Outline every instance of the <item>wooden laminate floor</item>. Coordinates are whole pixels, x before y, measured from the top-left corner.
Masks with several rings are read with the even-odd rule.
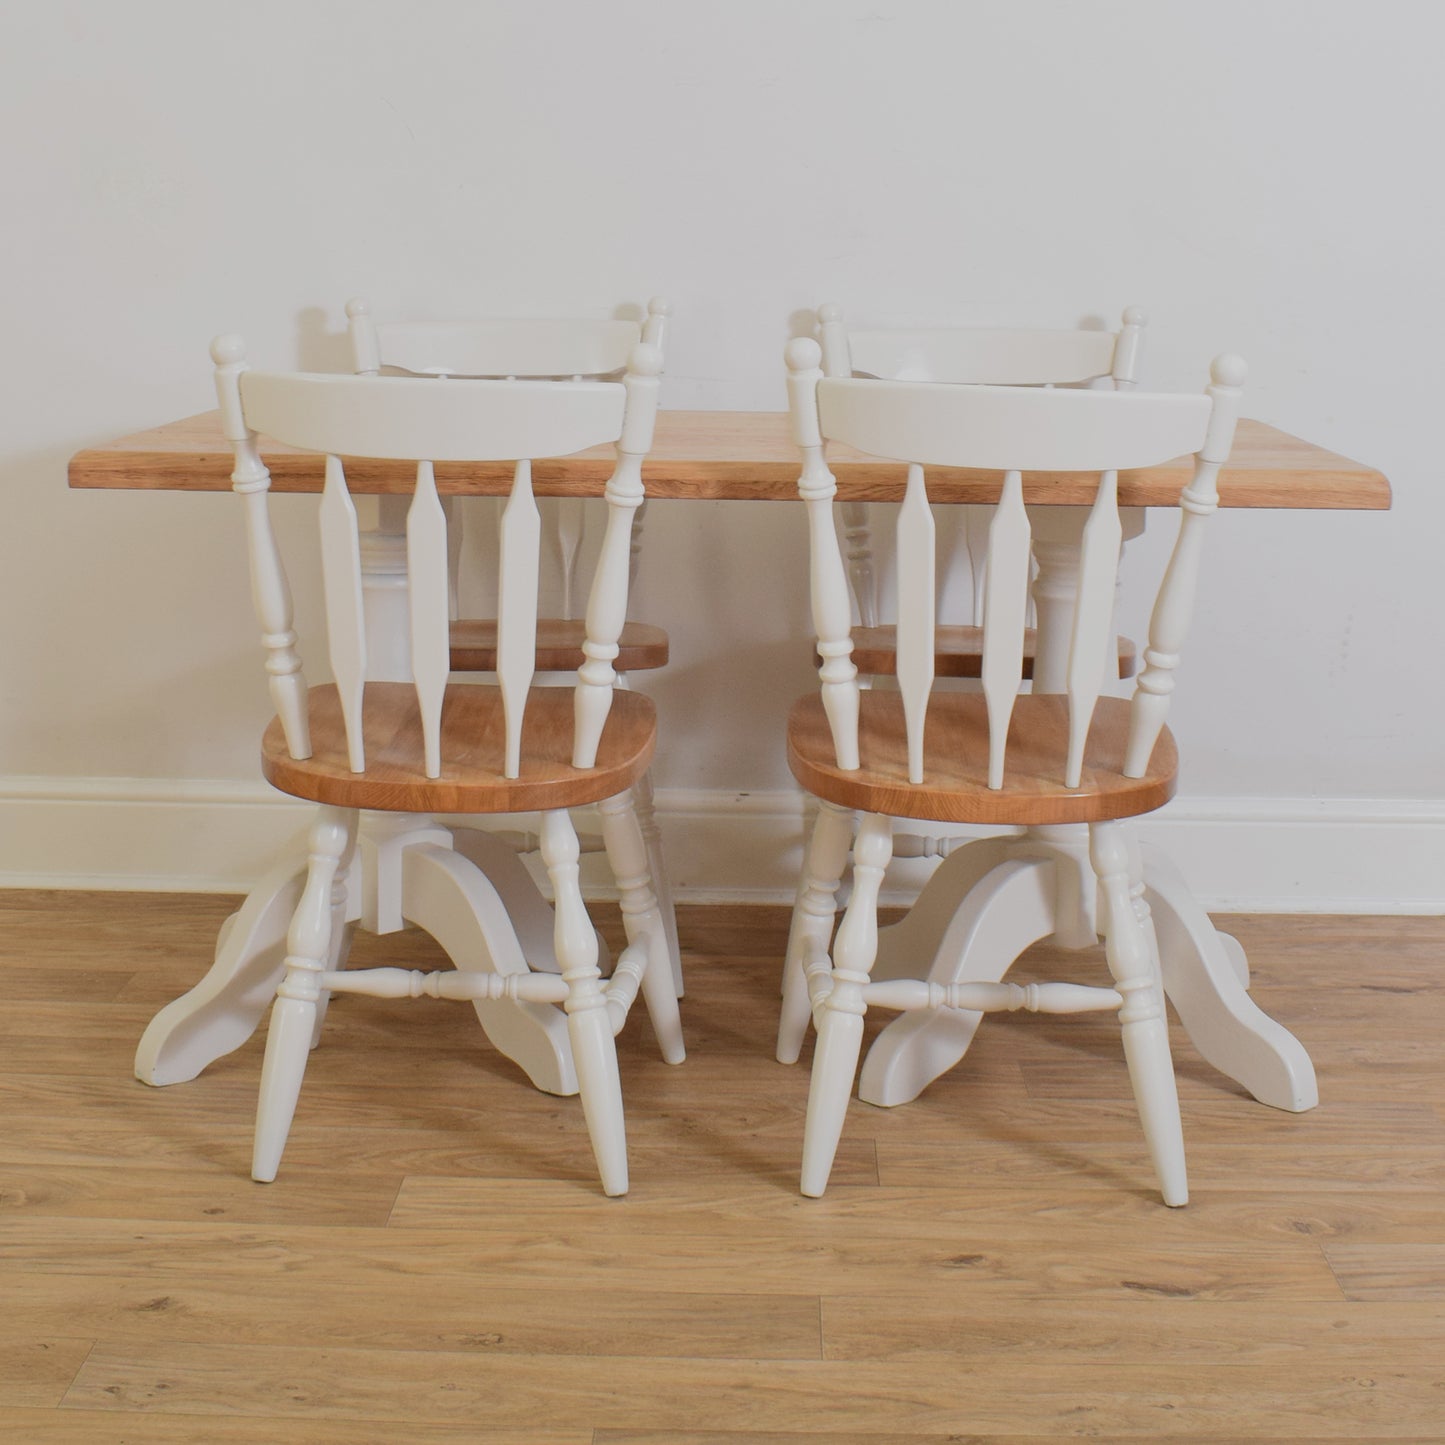
[[[475,1445],[889,1445],[1072,1437],[1222,1441],[1445,1440],[1445,920],[1245,917],[1227,920],[1252,955],[1255,996],[1311,1049],[1323,1103],[1300,1117],[1257,1106],[1174,1036],[1193,1192],[1187,1210],[1167,1211],[1152,1184],[1111,1019],[990,1018],[965,1063],[912,1104],[889,1112],[854,1103],[828,1196],[809,1202],[796,1189],[807,1071],[772,1062],[783,909],[685,909],[687,1064],[661,1064],[639,1008],[621,1042],[634,1188],[623,1201],[600,1195],[577,1102],[539,1095],[486,1046],[466,1006],[339,999],[311,1065],[280,1179],[267,1187],[247,1178],[261,1037],[188,1084],[152,1091],[130,1076],[134,1044],[150,1014],[200,976],[231,898],[9,892],[0,902],[0,1439],[28,1442],[471,1442]],[[424,935],[360,941],[357,957],[426,966],[440,955]],[[1030,956],[1020,970],[1099,980],[1103,960]]]

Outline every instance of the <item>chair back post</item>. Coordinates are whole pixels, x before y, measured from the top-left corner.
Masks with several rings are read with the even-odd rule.
[[[312,753],[307,706],[307,688],[297,647],[291,592],[269,514],[270,473],[259,454],[256,435],[246,424],[240,392],[240,377],[248,368],[243,339],[230,333],[214,339],[210,351],[224,435],[232,444],[235,456],[231,485],[243,502],[253,603],[267,653],[265,665],[269,688],[292,758],[307,759]]]
[[[824,375],[831,377],[846,377],[852,374],[851,351],[841,309],[836,304],[826,303],[817,308],[817,320],[818,338],[821,348],[821,364]]]
[[[1127,777],[1143,776],[1165,720],[1196,595],[1205,522],[1218,507],[1217,477],[1228,456],[1237,424],[1247,368],[1240,357],[1222,354],[1211,365],[1211,384],[1206,390],[1213,403],[1205,440],[1196,457],[1193,477],[1180,496],[1181,517],[1178,535],[1154,606],[1144,658],[1146,665],[1139,678],[1132,702],[1129,735],[1123,772]]]
[[[811,600],[817,652],[821,659],[820,676],[822,699],[832,735],[837,765],[847,771],[860,767],[858,733],[859,689],[852,651],[848,584],[833,517],[836,482],[825,460],[818,414],[817,387],[823,378],[821,347],[810,338],[794,338],[785,348],[791,435],[804,454],[798,489],[808,514]]]
[[[1121,327],[1116,340],[1111,374],[1116,390],[1129,390],[1137,384],[1139,363],[1143,345],[1143,332],[1148,320],[1147,314],[1142,308],[1130,306],[1125,309],[1121,318]]]
[[[663,296],[653,296],[647,304],[647,315],[642,327],[641,340],[665,355],[666,337],[671,311],[671,303]]]
[[[649,300],[641,338],[643,342],[656,348],[660,356],[664,357],[671,310],[671,303],[665,297],[655,296]],[[630,595],[636,586],[642,551],[644,525],[648,503],[644,500],[634,514],[631,535],[628,582]]]
[[[860,626],[875,627],[879,621],[878,584],[873,562],[871,519],[868,504],[860,502],[844,502],[840,508],[844,527],[849,585],[857,606]],[[851,352],[841,309],[836,304],[826,303],[817,308],[817,329],[822,352],[822,368],[825,376],[850,376],[852,372]]]
[[[379,340],[368,302],[362,298],[352,298],[345,304],[345,312],[348,319],[348,333],[352,354],[352,370],[358,374],[373,375],[378,374],[381,366]]]
[[[634,516],[646,499],[641,466],[652,444],[659,395],[662,354],[656,347],[642,341],[632,351],[623,380],[626,401],[615,469],[603,492],[609,512],[585,615],[584,664],[579,668],[574,699],[574,767],[589,768],[595,765],[596,753],[611,705],[616,675],[613,663],[619,652],[618,642],[626,619]]]

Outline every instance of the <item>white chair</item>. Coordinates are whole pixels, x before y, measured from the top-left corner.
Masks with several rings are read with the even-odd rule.
[[[824,378],[817,342],[798,338],[787,347],[791,424],[804,458],[799,487],[809,513],[812,593],[822,689],[794,706],[788,729],[789,766],[821,804],[800,887],[785,974],[784,1014],[818,1026],[804,1144],[802,1192],[818,1196],[826,1187],[858,1061],[864,1014],[870,1004],[904,1010],[980,1012],[1017,1008],[1064,1013],[1101,1008],[1119,1010],[1125,1055],[1156,1176],[1167,1204],[1187,1202],[1186,1170],[1156,948],[1135,844],[1124,820],[1160,807],[1174,791],[1178,755],[1164,722],[1193,598],[1204,522],[1217,506],[1216,476],[1232,441],[1245,368],[1235,357],[1216,360],[1206,396],[1179,396]],[[1095,931],[1103,935],[1114,988],[1034,983],[1021,987],[998,981],[943,984],[916,978],[869,979],[878,949],[877,899],[892,850],[893,818],[922,818],[949,824],[1038,826],[1087,822],[1099,904]],[[898,690],[861,690],[853,661],[846,565],[833,522],[834,481],[822,452],[829,440],[908,464],[898,528]],[[997,470],[1003,485],[988,528],[981,692],[934,690],[934,526],[926,489],[926,465]],[[1100,695],[1113,661],[1113,609],[1122,530],[1117,502],[1117,470],[1160,462],[1194,451],[1194,476],[1181,495],[1180,534],[1156,600],[1143,671],[1132,701]],[[1023,473],[1099,474],[1085,533],[1069,642],[1066,695],[1020,694],[1029,574],[1030,527]],[[853,810],[864,815],[853,850],[854,889],[830,952],[836,892],[849,851]]]
[[[1139,307],[1126,308],[1119,330],[992,328],[851,328],[836,304],[818,307],[816,334],[822,350],[822,368],[826,376],[1018,386],[1080,386],[1126,390],[1136,385],[1147,317]],[[840,507],[848,545],[848,575],[860,623],[854,634],[854,661],[864,676],[892,676],[896,665],[895,627],[880,622],[869,503],[849,502]],[[937,675],[978,678],[981,659],[981,631],[988,508],[964,508],[964,534],[972,586],[972,617],[940,623],[935,632]],[[1119,638],[1119,677],[1132,677],[1136,666],[1135,649],[1127,639]],[[1024,676],[1033,677],[1037,635],[1031,627],[1025,637]],[[1038,591],[1049,588],[1049,554],[1041,547]]]
[[[353,371],[365,375],[389,374],[495,380],[599,380],[620,378],[635,347],[642,341],[663,354],[670,306],[657,296],[648,303],[645,320],[548,318],[376,323],[366,300],[355,297],[346,304]],[[495,572],[495,507],[491,498],[453,498],[446,505],[450,525],[451,667],[456,672],[494,673],[497,653],[497,620],[461,615],[468,571],[488,581]],[[581,665],[585,626],[577,605],[585,593],[581,568],[589,518],[606,509],[578,498],[558,498],[544,510],[561,614],[538,619],[536,659],[538,672],[566,673]],[[634,801],[647,845],[665,928],[676,992],[683,995],[683,978],[674,907],[648,773],[634,787]],[[627,619],[618,638],[614,667],[624,688],[630,674],[664,667],[669,658],[669,638],[663,627]],[[646,508],[645,501],[634,516],[629,584],[635,584]],[[509,839],[526,851],[533,835],[516,831]],[[596,851],[597,841],[583,836],[583,851]]]
[[[630,797],[655,747],[655,712],[648,698],[616,690],[611,659],[625,610],[632,515],[642,500],[641,464],[651,441],[660,361],[654,349],[638,345],[621,382],[499,383],[276,373],[248,370],[239,338],[223,336],[212,347],[223,425],[236,453],[235,489],[244,497],[253,586],[276,714],[262,742],[263,773],[278,789],[321,805],[311,832],[306,882],[292,924],[266,1045],[252,1171],[257,1180],[274,1179],[295,1110],[305,1065],[333,992],[517,1002],[524,1007],[562,1008],[588,1127],[605,1193],[622,1194],[628,1186],[625,1132],[614,1039],[641,988],[665,1058],[683,1059],[682,1034],[645,847]],[[522,942],[482,872],[441,841],[409,848],[407,886],[423,885],[463,946],[447,948],[457,969],[434,974],[387,968],[347,971],[339,966],[346,922],[378,907],[365,891],[374,872],[356,854],[361,809],[405,815],[541,812],[542,853],[555,893],[554,945],[561,975],[529,971]],[[574,691],[533,686],[539,528],[529,458],[564,455],[611,442],[618,448],[602,555],[589,601],[585,653]],[[449,684],[448,541],[433,463],[517,460],[504,519],[495,687]],[[412,683],[369,681],[358,523],[341,456],[416,461],[407,528],[407,589]],[[332,685],[307,688],[292,626],[289,588],[267,514],[269,475],[257,448],[257,433],[328,456],[319,516]],[[598,968],[598,944],[578,886],[578,847],[567,809],[591,803],[601,812],[607,853],[618,881],[628,942],[605,986]]]

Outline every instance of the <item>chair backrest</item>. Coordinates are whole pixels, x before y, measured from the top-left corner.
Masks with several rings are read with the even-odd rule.
[[[268,515],[269,473],[260,456],[256,434],[326,455],[326,479],[320,505],[321,560],[330,661],[339,691],[352,771],[365,770],[361,720],[367,655],[358,518],[346,481],[343,456],[415,461],[416,477],[407,522],[407,571],[411,666],[420,709],[425,774],[440,777],[440,718],[449,669],[448,539],[433,463],[512,461],[513,483],[500,527],[498,676],[506,715],[505,776],[519,776],[522,712],[535,670],[539,521],[531,484],[531,459],[566,455],[612,441],[617,447],[617,466],[607,487],[608,525],[588,606],[586,660],[578,676],[578,728],[574,740],[573,765],[592,767],[615,676],[610,664],[625,613],[632,516],[643,500],[641,463],[651,443],[661,361],[653,347],[637,344],[621,382],[464,381],[251,371],[238,337],[221,337],[212,346],[223,425],[237,455],[233,487],[246,499],[253,591],[267,649],[273,695],[293,757],[311,756],[305,688],[291,617],[290,591]]]
[[[858,681],[853,662],[844,561],[831,511],[836,485],[823,454],[829,440],[907,464],[907,482],[898,525],[898,681],[907,725],[910,783],[922,783],[924,717],[934,668],[935,536],[924,471],[928,465],[1002,473],[1001,492],[988,528],[982,678],[989,723],[989,787],[1002,787],[1009,721],[1022,676],[1030,555],[1030,526],[1025,504],[1023,473],[1098,474],[1098,489],[1084,535],[1067,671],[1070,718],[1068,753],[1059,763],[1067,786],[1079,786],[1088,725],[1113,657],[1113,605],[1122,536],[1118,507],[1118,473],[1195,453],[1193,477],[1182,493],[1180,532],[1155,603],[1144,670],[1134,694],[1125,774],[1142,776],[1164,720],[1194,595],[1203,521],[1217,508],[1216,476],[1231,446],[1245,371],[1237,357],[1216,358],[1205,395],[1059,390],[824,377],[818,343],[798,338],[787,349],[791,425],[804,459],[799,487],[810,514],[812,600],[824,701],[840,768],[858,768]]]
[[[1095,388],[1130,389],[1137,380],[1147,314],[1135,306],[1124,310],[1120,330],[989,328],[850,328],[837,304],[826,304],[817,308],[816,335],[822,349],[822,368],[826,376],[971,384],[1049,386],[1086,384]],[[863,626],[874,626],[879,619],[877,571],[874,564],[872,528],[867,504],[849,503],[843,510],[848,539],[849,581]],[[978,508],[964,513],[963,528],[973,584],[973,622],[982,622],[987,514]]]
[[[1093,382],[1128,390],[1136,381],[1147,315],[1137,306],[1125,309],[1119,330],[993,328],[851,329],[844,322],[840,308],[830,304],[817,308],[817,334],[822,350],[822,368],[828,377],[864,376],[880,379],[1016,386],[1063,385]]]
[[[600,380],[620,377],[639,341],[648,344],[663,356],[670,308],[666,300],[656,296],[647,303],[645,320],[578,318],[484,319],[465,321],[375,322],[368,301],[355,297],[345,304],[353,370],[358,374],[402,373],[417,376],[507,380]],[[548,510],[548,536],[557,571],[561,615],[571,618],[580,589],[578,574],[586,526],[586,504],[578,499],[557,499]],[[474,556],[484,552],[489,528],[479,520],[480,506],[455,507],[451,540],[452,613],[458,615],[459,570],[464,552]],[[630,568],[634,582],[643,527],[641,514],[635,520]],[[497,561],[489,556],[476,573],[493,571]]]

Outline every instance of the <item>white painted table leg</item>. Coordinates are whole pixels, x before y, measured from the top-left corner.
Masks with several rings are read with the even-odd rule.
[[[1299,1042],[1248,998],[1248,960],[1236,939],[1217,932],[1171,863],[1156,849],[1144,849],[1144,875],[1158,940],[1165,988],[1193,1042],[1208,1061],[1268,1105],[1297,1112],[1313,1107],[1318,1099],[1313,1066]],[[1024,905],[1007,887],[987,890],[967,912],[967,944],[959,951],[942,945],[950,913],[997,862],[1053,852],[1070,866],[1052,903],[1055,941],[1066,947],[1083,946],[1093,935],[1095,901],[1080,868],[1088,857],[1086,828],[1029,829],[1022,838],[995,840],[989,853],[975,841],[942,864],[906,919],[881,933],[876,977],[927,977],[937,982],[998,980],[1020,950],[1004,955],[1017,939],[1036,940],[1037,918],[1006,916]],[[1044,694],[1064,691],[1083,508],[1030,508],[1038,573],[1033,585],[1039,631],[1033,690]],[[962,1056],[976,1027],[922,1012],[902,1016],[882,1031],[865,1061],[860,1097],[880,1105],[907,1101]],[[1142,533],[1144,518],[1139,508],[1122,512],[1126,540]]]
[[[492,882],[451,848],[423,842],[406,849],[401,860],[405,917],[435,938],[458,970],[511,974],[528,972],[528,961],[516,933],[509,906]],[[537,1088],[554,1095],[573,1095],[579,1091],[563,1012],[550,1005],[507,1001],[473,1001],[477,1016],[493,1047],[518,1064]]]
[[[1258,1101],[1289,1112],[1303,1112],[1318,1105],[1318,1088],[1312,1063],[1304,1047],[1284,1027],[1264,1013],[1248,995],[1235,958],[1243,952],[1236,940],[1217,933],[1203,908],[1194,899],[1176,868],[1160,850],[1146,847],[1142,850],[1148,899],[1158,937],[1165,990],[1193,1044],[1210,1064],[1245,1087]]]
[[[213,965],[201,981],[154,1016],[141,1038],[135,1061],[135,1075],[145,1083],[160,1086],[193,1080],[208,1064],[240,1047],[256,1030],[282,979],[287,930],[301,896],[306,874],[305,838],[297,840],[254,888],[239,911],[222,924]]]
[[[955,908],[927,976],[937,982],[999,982],[1017,957],[1030,945],[1054,932],[1054,862],[1040,858],[1002,860],[967,891],[961,907]],[[904,1013],[884,1030],[867,1054],[860,1082],[859,1098],[888,1108],[915,1099],[928,1084],[959,1062],[969,1046],[983,1014],[970,1010],[942,1008]]]

